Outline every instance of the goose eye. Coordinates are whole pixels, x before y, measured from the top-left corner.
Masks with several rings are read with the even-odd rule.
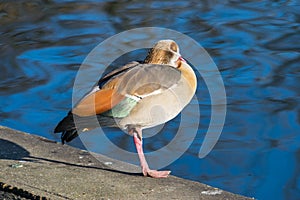
[[[177,52],[178,49],[176,43],[174,42],[172,42],[170,46],[170,49],[175,52]]]

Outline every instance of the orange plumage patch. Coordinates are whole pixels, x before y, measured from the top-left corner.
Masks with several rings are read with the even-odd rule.
[[[116,93],[114,89],[103,89],[91,94],[80,101],[78,105],[77,106],[73,108],[72,113],[75,114],[79,116],[91,116],[96,114],[100,114],[104,112],[109,110],[119,103],[124,97],[124,96],[117,93]]]

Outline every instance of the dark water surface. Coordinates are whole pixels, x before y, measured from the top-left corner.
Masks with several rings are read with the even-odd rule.
[[[144,3],[136,1],[108,1],[104,2],[88,1],[45,1],[0,1],[0,120],[0,124],[39,135],[59,141],[59,136],[52,133],[57,123],[68,111],[72,103],[72,88],[77,71],[88,53],[98,44],[114,34],[133,28],[149,26],[169,28],[185,34],[197,41],[207,50],[220,70],[226,89],[228,106],[225,126],[220,139],[211,153],[203,159],[198,159],[198,152],[208,127],[210,116],[210,99],[204,82],[200,76],[197,92],[201,114],[200,124],[197,136],[188,150],[182,157],[167,167],[174,175],[209,184],[233,192],[260,199],[300,199],[300,85],[300,1],[251,1],[240,3],[236,1],[228,1],[221,3],[214,1],[148,1]],[[162,135],[145,139],[145,151],[159,148],[169,142],[181,116],[163,126]],[[119,131],[113,130],[107,137],[125,149],[134,150],[132,139]],[[80,146],[78,139],[70,144]]]

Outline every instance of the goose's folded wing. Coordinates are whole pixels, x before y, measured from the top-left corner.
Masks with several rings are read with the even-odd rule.
[[[100,114],[104,112],[109,110],[120,102],[124,97],[124,96],[117,93],[116,93],[114,89],[101,89],[89,95],[84,98],[72,109],[72,113],[77,115],[80,116],[91,116],[96,114]]]
[[[81,116],[91,116],[96,114],[100,114],[110,109],[120,102],[125,96],[119,94],[115,92],[115,86],[120,77],[130,69],[134,67],[140,63],[134,61],[127,64],[117,69],[116,69],[102,77],[90,92],[89,92],[76,104],[72,110],[72,113]],[[102,86],[105,85],[105,88]]]
[[[130,70],[121,77],[116,86],[117,92],[122,95],[126,96],[127,95],[132,95],[141,98],[151,95],[159,94],[165,90],[170,88],[174,85],[180,80],[181,76],[181,72],[177,69],[173,67],[167,65],[149,64],[140,64]]]
[[[116,69],[102,77],[98,82],[97,86],[100,88],[102,88],[105,84],[107,89],[108,88],[108,84],[113,87],[116,86],[110,82],[112,81],[112,80],[120,76],[121,76],[129,70],[139,65],[140,65],[140,63],[135,61],[133,61],[121,67]]]
[[[175,68],[167,65],[146,64],[142,64],[134,63],[136,64],[128,66],[126,64],[124,67],[114,71],[103,77],[98,83],[102,83],[101,87],[95,88],[87,95],[72,109],[72,113],[81,116],[89,116],[103,113],[111,109],[117,105],[125,98],[134,96],[140,98],[140,99],[150,95],[158,94],[171,87],[176,84],[179,80],[181,76],[181,72]]]

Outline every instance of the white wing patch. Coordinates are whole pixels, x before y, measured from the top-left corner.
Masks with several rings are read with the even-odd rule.
[[[126,93],[125,97],[129,98],[137,102],[141,100],[143,98],[138,96],[127,94]]]
[[[149,96],[156,95],[162,93],[163,90],[161,89],[157,89],[159,90],[154,90],[153,92],[143,95],[138,95],[139,97],[144,98]]]

